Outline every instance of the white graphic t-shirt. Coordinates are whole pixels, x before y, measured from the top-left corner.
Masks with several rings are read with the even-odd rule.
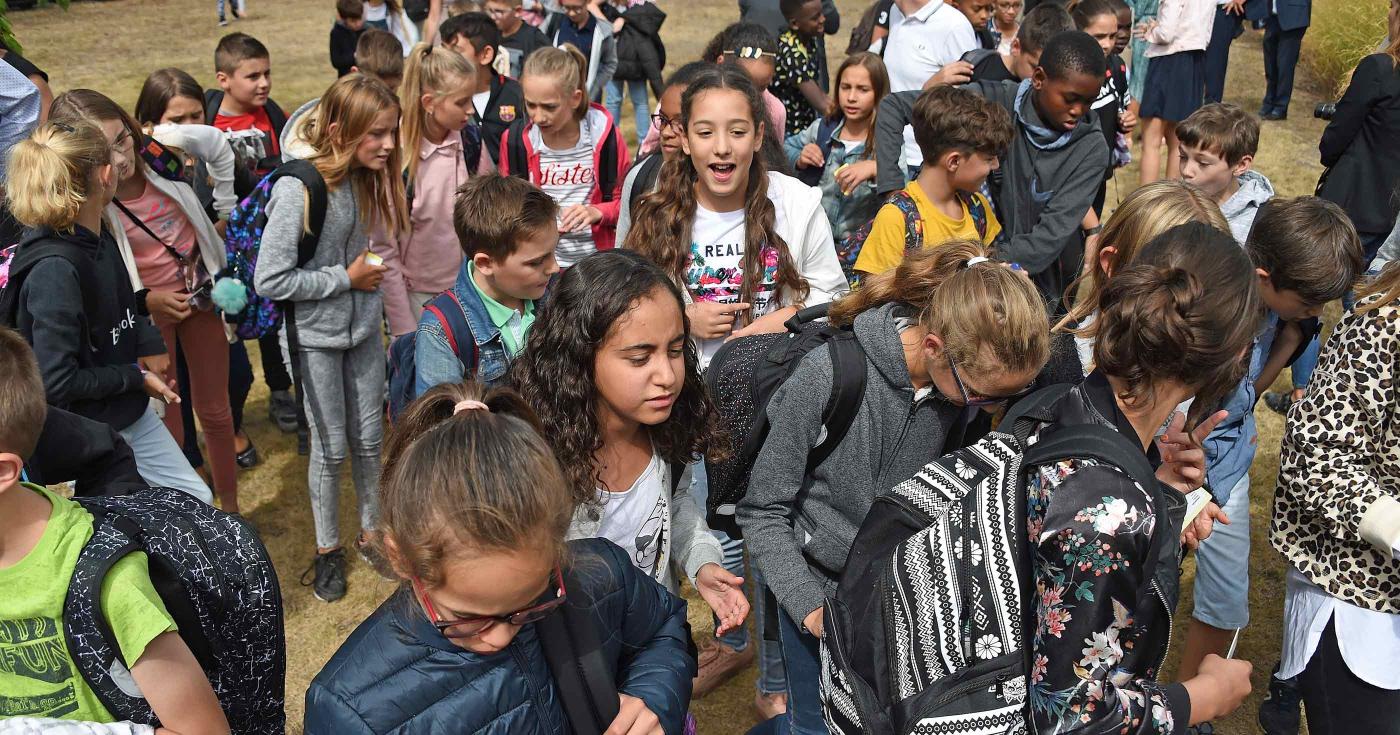
[[[560,216],[572,205],[587,204],[595,185],[594,149],[586,118],[581,124],[579,141],[572,148],[561,150],[553,149],[541,142],[539,148],[540,188],[552,197],[559,206]],[[560,267],[565,268],[596,251],[591,228],[586,226],[579,231],[561,234],[556,250],[556,258]]]
[[[612,541],[624,550],[637,568],[659,582],[664,582],[667,561],[665,553],[669,546],[669,539],[663,539],[669,500],[665,480],[664,465],[660,456],[654,453],[648,465],[628,490],[620,493],[598,490],[602,513],[597,536]]]
[[[745,246],[745,211],[713,212],[697,205],[692,231],[691,249],[684,272],[685,286],[696,301],[711,301],[723,303],[739,303],[743,278],[743,261]],[[754,319],[772,311],[777,263],[777,250],[770,247],[763,251],[764,272],[762,282],[754,289],[752,312]],[[704,370],[724,341],[723,337],[707,340],[695,339],[700,358],[700,369]],[[735,328],[742,326],[742,320],[736,317]]]

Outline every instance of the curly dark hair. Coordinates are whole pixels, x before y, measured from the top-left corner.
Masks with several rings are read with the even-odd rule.
[[[674,298],[681,311],[685,333],[690,335],[681,292],[662,269],[633,251],[609,250],[586,257],[565,271],[548,296],[548,302],[530,330],[525,348],[512,365],[509,379],[538,415],[546,437],[563,469],[576,505],[597,505],[598,472],[593,456],[603,445],[597,418],[598,401],[594,373],[595,355],[616,324],[643,298],[659,290]],[[707,394],[698,371],[698,356],[694,343],[687,339],[684,348],[685,380],[667,421],[646,428],[655,450],[669,464],[689,463],[706,452],[723,451],[716,409]]]

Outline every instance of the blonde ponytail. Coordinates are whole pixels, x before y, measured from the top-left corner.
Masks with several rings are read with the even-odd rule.
[[[91,193],[91,176],[98,168],[111,164],[111,149],[102,131],[87,121],[69,118],[50,120],[12,148],[8,161],[8,179],[5,185],[7,203],[16,220],[27,227],[45,226],[57,230],[70,230]]]
[[[574,111],[575,120],[582,120],[588,112],[590,101],[587,85],[588,58],[573,44],[566,43],[560,47],[541,48],[531,54],[527,59],[522,70],[521,77],[532,76],[546,76],[557,81],[566,95],[575,90],[581,91],[581,99]]]
[[[426,125],[427,113],[422,104],[422,96],[429,93],[436,99],[474,83],[476,76],[475,64],[461,54],[446,48],[420,42],[410,53],[404,65],[403,79],[400,93],[403,106],[400,128],[400,144],[409,181],[415,180],[419,159],[418,152]]]

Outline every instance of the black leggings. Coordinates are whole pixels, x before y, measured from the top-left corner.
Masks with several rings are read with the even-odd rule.
[[[1334,619],[1328,623],[1317,648],[1304,671],[1299,676],[1299,684],[1303,697],[1310,735],[1336,735],[1358,733],[1370,735],[1400,735],[1400,690],[1387,690],[1365,682],[1350,671],[1339,650]]]

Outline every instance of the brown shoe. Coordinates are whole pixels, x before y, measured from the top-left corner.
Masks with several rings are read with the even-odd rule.
[[[754,709],[761,721],[769,720],[787,712],[787,694],[782,692],[769,694],[759,693],[755,694]]]
[[[737,673],[752,664],[755,659],[755,646],[751,644],[743,652],[736,651],[732,648],[716,640],[700,649],[698,656],[698,672],[693,681],[692,698],[699,699],[725,683]]]

